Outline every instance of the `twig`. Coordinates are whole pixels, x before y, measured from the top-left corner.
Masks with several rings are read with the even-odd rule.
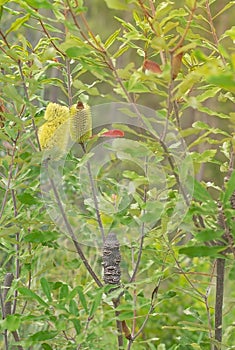
[[[88,175],[91,187],[94,204],[96,213],[97,220],[102,237],[103,243],[105,242],[105,236],[103,224],[101,218],[98,201],[97,199],[97,195],[95,190],[95,186],[92,174],[91,167],[89,161],[87,163],[87,167]],[[83,149],[84,154],[86,154],[86,148],[84,143],[81,143],[82,151]]]
[[[143,249],[144,239],[145,223],[143,222],[141,226],[141,233],[139,249],[136,263],[131,277],[129,281],[131,283],[134,281],[139,267],[142,255]],[[144,195],[143,202],[146,203],[147,199],[147,190],[145,185],[144,188]],[[145,162],[145,173],[147,177],[147,175],[148,166],[146,161],[146,159]],[[144,215],[146,211],[145,212],[145,208],[143,211],[143,215]]]
[[[49,180],[56,199],[57,204],[61,213],[64,223],[69,234],[72,240],[77,252],[85,266],[87,270],[94,280],[99,287],[100,287],[104,286],[90,265],[83,252],[77,240],[73,230],[68,220],[62,203],[60,199],[59,194],[57,190],[54,182],[52,178],[49,175]]]
[[[147,323],[149,319],[149,318],[153,311],[155,307],[154,302],[156,299],[158,295],[158,293],[163,277],[163,275],[161,275],[156,286],[153,291],[151,297],[151,302],[150,307],[145,319],[140,328],[136,334],[132,334],[128,342],[127,350],[130,350],[133,343],[136,338],[141,334]],[[166,254],[163,265],[162,266],[161,271],[162,273],[165,267],[165,263],[168,254]]]
[[[216,266],[216,262],[213,263],[213,264],[209,286],[207,287],[204,300],[205,300],[205,303],[207,315],[208,320],[209,334],[209,338],[212,339],[213,339],[212,324],[210,310],[208,303],[208,299],[210,294],[212,282],[214,277],[215,268]],[[211,343],[211,350],[213,350],[213,346]]]
[[[182,36],[177,44],[174,48],[170,50],[170,53],[173,54],[176,50],[180,48],[184,41],[190,27],[194,14],[196,10],[197,2],[197,0],[195,0],[194,4],[191,10],[185,30]]]
[[[11,156],[11,162],[9,168],[8,179],[6,188],[3,199],[0,212],[0,219],[2,218],[3,212],[6,205],[8,193],[10,188],[13,174],[13,170],[15,157],[16,149],[16,144],[20,134],[19,135],[19,131],[18,133],[15,140],[14,139],[14,144]]]
[[[212,35],[218,51],[222,61],[225,66],[226,64],[226,62],[223,56],[219,50],[218,48],[219,44],[219,42],[215,28],[213,23],[213,19],[211,14],[209,1],[207,0],[206,1],[206,9],[209,21],[209,23]]]
[[[222,331],[223,311],[223,306],[224,286],[225,265],[225,259],[223,258],[217,258],[216,261],[216,290],[215,311],[215,339],[220,345],[222,342]],[[215,345],[213,350],[219,350],[220,346]]]
[[[150,4],[152,15],[150,15],[148,11],[146,9],[142,0],[138,0],[138,2],[149,24],[149,25],[156,37],[159,37],[158,33],[157,33],[155,28],[152,22],[153,16],[154,18],[155,10],[154,5],[152,1],[153,0],[150,0]],[[164,66],[166,63],[166,59],[163,51],[161,49],[160,54],[161,62]]]
[[[18,279],[20,275],[20,268],[19,251],[19,232],[17,232],[16,235],[16,265],[15,278]],[[13,190],[11,191],[13,203],[14,209],[14,216],[17,217],[18,215],[17,207],[16,202],[15,191]],[[16,289],[14,293],[14,299],[12,311],[13,315],[16,311],[17,299],[18,294],[18,290]]]
[[[117,310],[116,310],[120,302],[121,301],[113,299],[113,303],[115,311],[116,322],[116,326],[118,334],[118,349],[121,350],[123,349],[123,344],[124,344],[123,340],[122,327],[122,322],[118,319],[120,315],[120,312]]]

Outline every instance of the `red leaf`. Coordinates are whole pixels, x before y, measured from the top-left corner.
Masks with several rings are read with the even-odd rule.
[[[162,71],[160,67],[156,62],[149,60],[146,59],[143,64],[143,67],[144,71],[147,70],[151,71],[151,72],[159,74],[163,72]]]
[[[124,132],[118,129],[114,129],[110,130],[101,134],[100,136],[105,137],[124,137]]]

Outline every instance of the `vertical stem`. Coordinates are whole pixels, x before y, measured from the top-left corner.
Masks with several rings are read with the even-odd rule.
[[[222,342],[222,330],[223,310],[223,306],[224,286],[225,264],[225,259],[219,257],[216,261],[216,274],[217,272],[216,281],[216,290],[215,311],[215,340],[219,343],[217,344],[219,345],[215,345],[214,350],[220,350],[220,345]]]
[[[20,275],[20,268],[19,251],[19,232],[17,232],[16,235],[16,242],[17,242],[15,246],[16,252],[15,273],[15,278],[18,279]],[[16,202],[15,191],[13,190],[11,191],[13,203],[14,209],[14,215],[16,218],[18,214]],[[16,308],[18,292],[17,289],[16,289],[14,293],[14,299],[12,311],[13,315],[16,311]]]
[[[117,308],[119,304],[119,300],[113,300],[113,304],[115,309],[116,323],[116,327],[118,332],[118,349],[121,350],[123,349],[123,345],[124,345],[123,341],[122,328],[122,324],[120,320],[118,320],[118,318],[120,314],[120,312],[116,310],[116,307]]]
[[[87,168],[90,184],[92,192],[92,195],[96,213],[97,220],[102,237],[103,243],[105,242],[105,236],[104,229],[101,218],[98,201],[97,198],[94,181],[92,176],[91,167],[89,161],[87,163]],[[83,149],[84,154],[86,154],[86,148],[84,143],[81,143],[82,151]]]
[[[87,270],[94,280],[99,287],[102,287],[103,285],[94,271],[90,265],[81,248],[77,240],[73,230],[69,222],[67,217],[62,203],[60,199],[59,194],[57,190],[54,182],[52,178],[49,176],[49,180],[56,199],[56,201],[63,219],[64,223],[69,234],[72,240],[77,252],[85,266]]]

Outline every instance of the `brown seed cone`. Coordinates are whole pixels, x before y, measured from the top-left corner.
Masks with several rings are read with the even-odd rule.
[[[120,266],[121,256],[119,248],[119,242],[115,234],[110,232],[106,238],[103,249],[103,262],[104,274],[103,278],[105,283],[108,284],[119,285],[120,283],[121,273]]]

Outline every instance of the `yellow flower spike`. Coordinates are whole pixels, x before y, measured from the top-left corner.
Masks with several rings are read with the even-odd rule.
[[[78,102],[78,103],[70,107],[70,134],[72,141],[80,143],[82,143],[88,140],[92,135],[92,119],[90,107],[86,104],[81,103],[83,102]]]
[[[39,128],[38,133],[39,140],[42,150],[53,150],[52,155],[55,160],[60,159],[66,152],[67,147],[69,139],[69,108],[55,103],[49,103],[46,109],[44,117],[47,121]]]

